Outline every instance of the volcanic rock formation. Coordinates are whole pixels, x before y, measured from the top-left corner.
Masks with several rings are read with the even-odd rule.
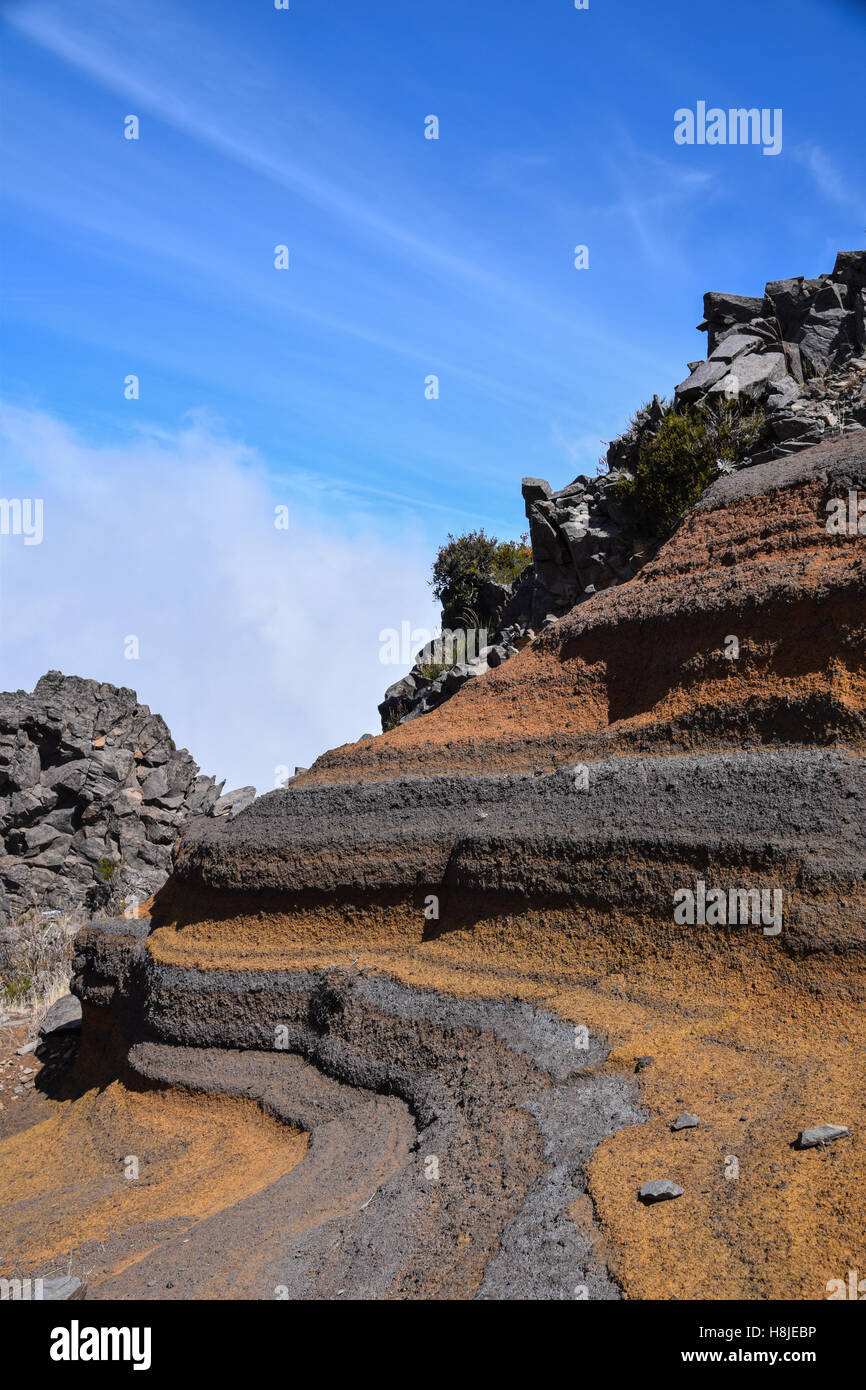
[[[866,951],[866,554],[857,511],[866,494],[866,436],[855,436],[721,478],[632,582],[597,593],[503,666],[470,683],[441,708],[381,736],[338,749],[228,822],[192,821],[180,835],[173,877],[157,896],[151,921],[92,925],[79,937],[75,987],[83,1002],[85,1051],[62,1106],[70,1133],[86,1134],[85,1094],[105,1069],[130,1095],[149,1088],[192,1104],[253,1105],[297,1136],[282,1174],[224,1201],[189,1230],[139,1206],[135,1231],[115,1234],[90,1297],[819,1298],[862,1257],[866,1101],[861,1083]],[[73,1275],[87,1254],[47,1202],[33,1202],[0,1255],[20,1275],[48,1275],[71,1248]],[[38,1109],[14,1154],[0,1143],[0,1176],[27,1140],[49,1166],[57,1139]],[[708,899],[714,889],[732,913],[688,922],[674,911],[684,891]],[[823,1124],[847,1130],[831,1145],[800,1149],[798,1135]],[[762,892],[782,895],[780,931],[753,907]],[[677,1201],[641,1201],[661,1184]],[[842,505],[852,528],[827,525]]]
[[[763,409],[763,430],[752,455],[739,460],[739,468],[770,461],[866,427],[866,251],[839,252],[832,272],[810,280],[799,277],[767,283],[762,299],[709,291],[704,297],[704,321],[697,327],[708,334],[708,360],[689,364],[692,374],[674,391],[677,404],[684,407],[733,397]],[[419,653],[412,671],[389,688],[379,709],[384,730],[437,708],[469,681],[514,656],[527,640],[600,591],[629,581],[657,550],[658,539],[648,536],[633,505],[619,492],[619,483],[635,470],[640,434],[632,428],[609,444],[603,464],[607,471],[592,479],[584,475],[555,492],[543,478],[524,478],[522,488],[532,547],[532,562],[510,591],[504,590],[484,609],[497,615],[488,635],[490,644],[432,680],[423,674],[429,651]],[[639,413],[650,430],[661,421],[664,407],[657,397]]]
[[[833,271],[810,280],[799,277],[767,283],[762,299],[712,292],[704,295],[704,320],[698,327],[708,332],[708,359],[691,365],[691,376],[676,388],[676,399],[685,405],[719,396],[732,396],[759,402],[767,409],[765,446],[753,455],[752,464],[787,456],[830,437],[866,428],[866,251],[839,252]],[[627,466],[627,460],[608,457],[613,466]]]
[[[163,719],[138,703],[134,691],[51,671],[40,679],[33,692],[0,693],[0,921],[35,905],[48,909],[89,909],[144,901],[163,884],[170,870],[171,847],[183,822],[190,816],[234,814],[255,797],[254,787],[219,796],[224,784],[202,775],[186,749],[177,750]]]
[[[739,461],[740,467],[764,463],[866,427],[866,251],[840,251],[832,272],[807,281],[803,276],[768,283],[761,299],[709,291],[704,297],[704,319],[698,328],[708,334],[708,360],[690,364],[691,375],[675,389],[678,405],[694,405],[731,397],[763,407],[763,433],[753,454]],[[524,479],[523,490],[533,550],[533,572],[526,584],[525,616],[536,631],[597,591],[627,582],[656,550],[657,542],[642,535],[635,512],[617,493],[617,481],[635,469],[638,438],[629,430],[609,445],[604,461],[607,472],[592,480],[582,475],[556,493],[541,479]],[[650,427],[661,419],[662,406],[657,398],[646,408]]]

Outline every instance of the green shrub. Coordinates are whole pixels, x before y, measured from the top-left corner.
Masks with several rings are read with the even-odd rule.
[[[744,408],[736,401],[725,399],[717,402],[679,408],[663,404],[661,417],[653,428],[643,427],[640,412],[633,422],[637,440],[637,459],[631,476],[619,484],[618,492],[633,501],[644,529],[663,536],[669,531],[714,479],[749,455],[759,440],[764,426],[764,412],[758,408]]]
[[[433,681],[446,670],[450,668],[447,662],[438,662],[434,660],[423,665],[420,669],[420,674],[427,680]],[[457,663],[451,662],[452,666]]]
[[[8,1004],[15,1004],[16,1000],[23,1000],[28,995],[33,983],[33,977],[25,975],[16,980],[4,981],[0,995]]]
[[[598,461],[597,474],[625,471],[633,474],[640,444],[654,433],[672,404],[668,399],[656,395],[630,417],[625,430],[609,444],[605,456]]]
[[[532,552],[528,532],[522,534],[518,541],[504,541],[498,543],[494,555],[492,576],[498,583],[512,585],[532,561]]]
[[[487,536],[482,528],[457,537],[449,533],[446,543],[441,546],[433,563],[431,583],[435,597],[439,600],[445,613],[450,615],[469,614],[478,615],[478,625],[483,626],[490,615],[483,612],[479,597],[485,580],[493,580],[501,584],[511,585],[533,559],[526,533],[517,541],[500,541],[495,537]]]
[[[112,878],[117,866],[110,859],[103,857],[98,862],[97,868],[103,879],[108,883]]]

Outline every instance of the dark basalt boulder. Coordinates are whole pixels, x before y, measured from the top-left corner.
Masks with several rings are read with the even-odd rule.
[[[0,693],[0,920],[12,918],[29,908],[59,911],[133,910],[161,886],[171,870],[171,849],[182,824],[192,816],[235,814],[256,794],[252,787],[220,796],[223,784],[203,775],[187,750],[177,748],[163,719],[139,703],[133,690],[51,671],[40,679],[33,692]]]

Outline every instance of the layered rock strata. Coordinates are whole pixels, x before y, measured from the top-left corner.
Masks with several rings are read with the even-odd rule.
[[[632,582],[601,592],[427,717],[322,756],[312,768],[223,824],[201,819],[185,826],[150,922],[89,928],[79,939],[75,987],[85,1004],[84,1038],[105,1035],[134,1083],[253,1104],[309,1138],[308,1153],[268,1185],[179,1236],[154,1227],[134,1261],[120,1244],[93,1296],[127,1296],[171,1284],[170,1297],[818,1298],[861,1259],[866,1158],[862,1058],[866,930],[866,552],[866,448],[854,436],[720,479]],[[70,1245],[48,1208],[34,1204],[18,1253],[21,1273],[48,1274],[45,1249]],[[831,1145],[802,1149],[797,1136],[825,1124],[847,1131]],[[661,1184],[677,1201],[640,1201]],[[690,894],[698,915],[675,911]],[[703,911],[710,893],[726,915]]]
[[[584,1282],[589,1297],[617,1297],[606,1264],[592,1251],[598,1234],[589,1212],[575,1222],[567,1209],[586,1195],[582,1164],[605,1134],[642,1119],[628,1079],[598,1074],[608,1049],[594,1036],[576,1049],[573,1028],[546,1010],[510,1000],[462,1000],[347,969],[256,971],[188,968],[154,958],[142,938],[146,926],[121,920],[82,932],[76,986],[90,1016],[109,1013],[122,1028],[131,1069],[151,1083],[255,1100],[265,1112],[310,1135],[308,1156],[286,1178],[184,1237],[175,1241],[101,1284],[99,1297],[132,1297],[171,1276],[174,1297],[574,1297],[573,1283]],[[215,1250],[235,1249],[237,1260],[217,1263]]]
[[[729,475],[714,483],[660,551],[629,583],[599,593],[541,634],[518,656],[464,689],[435,714],[376,739],[327,752],[300,781],[341,781],[441,771],[528,771],[627,753],[675,753],[783,744],[824,747],[840,740],[861,752],[864,741],[864,535],[847,526],[844,533],[829,526],[838,503],[848,509],[850,492],[866,501],[866,436],[854,434],[803,453]]]

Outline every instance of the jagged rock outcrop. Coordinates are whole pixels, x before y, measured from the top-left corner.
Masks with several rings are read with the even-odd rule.
[[[529,623],[520,608],[521,587],[517,584],[515,594],[501,585],[508,601],[502,609],[511,615],[511,621],[504,626],[501,616],[493,633],[485,629],[443,626],[443,631],[416,654],[415,663],[409,673],[389,687],[378,709],[384,732],[439,707],[470,680],[493,669],[512,656],[530,640]]]
[[[704,320],[698,327],[708,333],[708,358],[703,362],[690,364],[691,376],[676,388],[676,400],[687,405],[726,395],[760,403],[766,411],[765,440],[748,462],[759,463],[791,454],[827,439],[866,427],[866,251],[839,252],[833,271],[810,280],[800,276],[767,283],[762,299],[712,292],[704,295]]]
[[[623,473],[616,471],[590,479],[582,475],[555,493],[544,479],[524,478],[522,488],[533,551],[532,587],[528,613],[529,625],[537,632],[598,592],[632,579],[654,552],[658,542],[641,534],[633,506],[617,492]]]
[[[825,1298],[829,1282],[854,1267],[866,1175],[861,1020],[866,994],[866,504],[866,435],[854,436],[721,478],[632,581],[594,594],[502,666],[471,682],[429,716],[333,752],[226,823],[191,821],[180,835],[173,877],[156,897],[151,922],[92,925],[80,936],[75,979],[88,1035],[132,1077],[212,1098],[244,1097],[311,1137],[306,1155],[275,1181],[184,1233],[145,1223],[137,1257],[119,1235],[91,1296],[135,1297],[166,1286],[187,1297],[310,1297]],[[62,1248],[75,1274],[87,1251],[57,1226],[56,1207],[31,1202],[18,1248],[21,1274],[41,1274],[44,1248]],[[677,918],[674,907],[686,889],[752,908],[752,917]],[[642,1203],[639,1193],[659,1178],[684,1192],[676,1203]],[[840,1131],[837,1143],[800,1150],[796,1136],[820,1124]],[[778,924],[760,905],[779,893]],[[828,525],[843,502],[848,526]]]
[[[170,870],[171,849],[181,825],[191,816],[235,814],[256,795],[253,787],[220,796],[224,784],[199,774],[199,768],[185,748],[177,750],[164,721],[138,702],[134,691],[51,671],[40,679],[31,695],[22,691],[0,694],[0,918],[11,917],[30,907],[92,910],[110,905],[127,910],[144,901],[163,884]]]
[[[724,397],[759,403],[764,410],[763,437],[752,455],[740,461],[739,467],[763,463],[866,427],[866,251],[839,252],[833,272],[808,281],[802,277],[768,283],[762,299],[712,292],[704,296],[704,320],[698,327],[708,332],[708,360],[690,364],[691,376],[676,388],[675,399],[685,406]],[[533,550],[533,573],[523,609],[535,632],[598,590],[627,582],[657,549],[658,541],[647,536],[627,502],[618,495],[617,484],[636,464],[637,435],[632,431],[611,442],[604,460],[607,472],[593,479],[583,476],[555,493],[543,479],[524,479],[523,490]],[[646,427],[658,426],[664,409],[657,397],[639,415]]]

